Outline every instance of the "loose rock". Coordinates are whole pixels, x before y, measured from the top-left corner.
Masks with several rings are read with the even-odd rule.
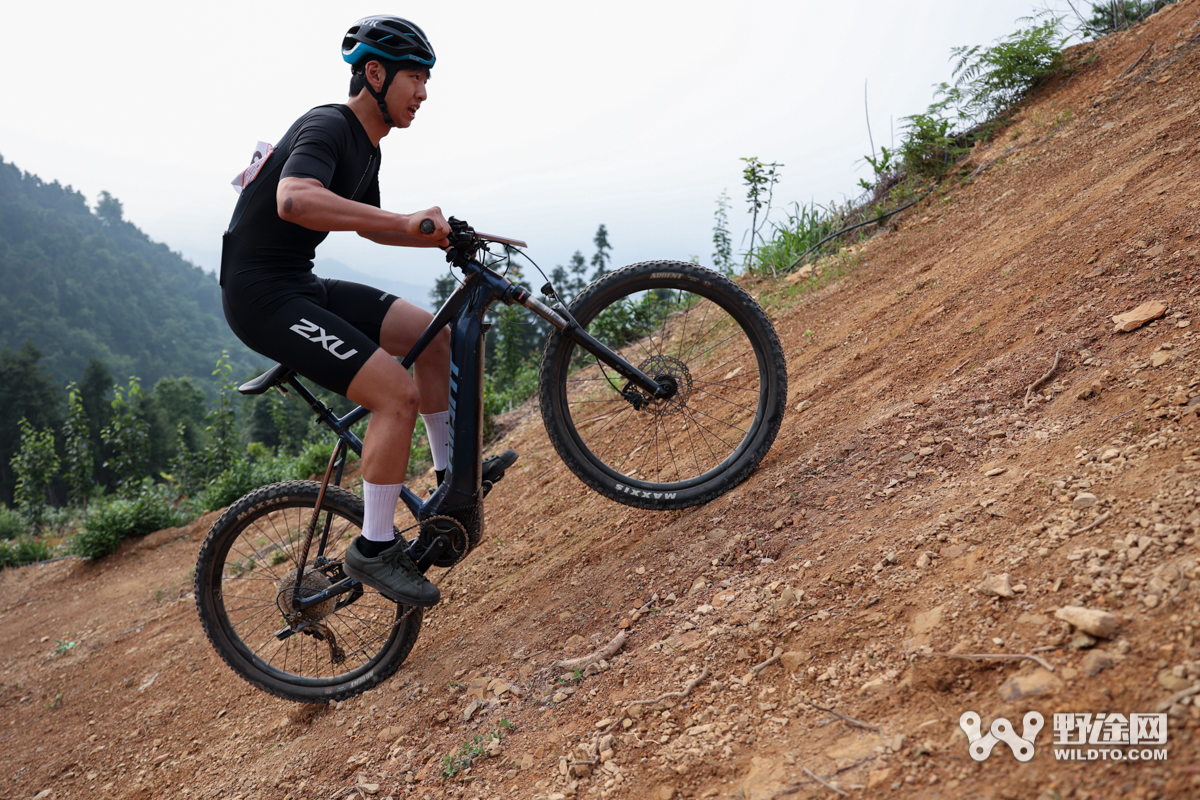
[[[988,574],[978,585],[977,590],[986,596],[990,596],[1008,598],[1015,596],[1009,573],[1004,573],[999,575]]]
[[[1117,617],[1109,612],[1077,606],[1065,606],[1054,613],[1056,618],[1067,622],[1079,630],[1094,636],[1107,639],[1112,637],[1120,626]]]
[[[1081,663],[1081,667],[1086,674],[1093,676],[1106,669],[1112,667],[1115,662],[1112,656],[1106,651],[1102,649],[1096,649],[1090,651],[1083,659]]]
[[[1053,692],[1062,687],[1062,682],[1054,674],[1043,668],[1039,668],[1028,674],[1015,676],[1003,684],[999,691],[1002,699],[1008,702],[1016,702],[1028,697]]]
[[[1166,310],[1166,306],[1157,301],[1149,301],[1128,312],[1112,316],[1116,332],[1126,332],[1134,330],[1149,322],[1162,316]]]

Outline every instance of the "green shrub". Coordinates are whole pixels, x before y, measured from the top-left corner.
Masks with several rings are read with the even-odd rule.
[[[0,540],[6,541],[15,539],[29,531],[26,521],[21,513],[0,503]]]
[[[73,552],[87,559],[98,559],[113,552],[124,539],[134,536],[142,536],[161,529],[178,525],[186,521],[186,515],[173,507],[167,494],[166,487],[155,485],[147,479],[142,484],[137,494],[130,498],[118,498],[91,511],[82,530],[74,538],[71,545]]]
[[[306,479],[313,475],[323,475],[333,448],[332,441],[311,441],[296,455],[262,453],[261,449],[255,448],[259,454],[258,458],[249,457],[236,460],[193,498],[193,504],[197,509],[212,510],[226,506],[259,487],[283,481]]]
[[[900,156],[906,172],[911,176],[938,178],[945,174],[957,159],[967,152],[967,148],[960,146],[952,129],[952,121],[942,116],[947,104],[943,101],[931,105],[926,113],[904,118],[905,134],[900,147]]]
[[[9,541],[0,541],[0,568],[17,567],[51,558],[54,551],[41,539],[31,536],[21,536]]]
[[[1043,81],[1058,70],[1064,41],[1061,18],[1052,17],[1039,24],[1016,31],[990,47],[961,47],[952,49],[952,58],[958,59],[954,68],[955,84],[947,95],[958,107],[962,118],[984,121],[1004,114]]]

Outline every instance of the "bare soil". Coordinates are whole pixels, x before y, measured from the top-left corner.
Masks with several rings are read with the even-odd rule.
[[[131,542],[99,563],[64,561],[0,574],[0,796],[158,798],[731,798],[828,797],[836,792],[861,797],[1027,798],[1200,797],[1199,706],[1179,694],[1200,679],[1197,645],[1200,433],[1191,400],[1200,393],[1197,288],[1200,128],[1200,0],[1184,0],[1132,31],[1069,51],[1074,70],[1041,91],[1006,130],[970,155],[966,180],[951,181],[875,238],[823,262],[812,279],[746,281],[773,318],[788,353],[791,393],[788,417],[770,456],[744,485],[704,507],[664,514],[626,508],[587,491],[554,455],[532,404],[509,415],[499,447],[516,447],[522,459],[488,501],[488,538],[442,585],[444,596],[405,667],[381,688],[336,707],[295,706],[261,694],[229,672],[203,638],[190,593],[190,569],[214,515]],[[1166,761],[1058,761],[1053,752],[1053,713],[1158,713],[1169,714]],[[1028,710],[1045,715],[1033,759],[1022,764],[1002,742],[983,763],[972,760],[959,719],[966,710],[1019,724]],[[1109,611],[1120,625],[1108,639],[1090,643],[1054,613],[1068,604]],[[600,647],[624,629],[628,641],[592,675],[550,666]],[[1114,333],[1110,317],[1150,300],[1166,305],[1165,317],[1129,333]],[[447,778],[445,759],[501,730],[504,739]],[[979,584],[1005,573],[1013,596],[989,596]],[[628,708],[629,702],[679,690],[699,678],[690,694]],[[943,657],[1032,653],[1046,662]],[[1058,355],[1058,369],[1026,405],[1026,393]]]

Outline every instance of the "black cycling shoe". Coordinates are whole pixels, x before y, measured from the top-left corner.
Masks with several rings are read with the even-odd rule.
[[[406,553],[408,543],[402,538],[398,538],[396,543],[375,557],[367,557],[359,549],[360,536],[355,539],[345,552],[343,568],[347,575],[378,590],[388,598],[405,605],[424,607],[435,606],[440,600],[440,590],[421,574]]]
[[[507,449],[500,454],[489,456],[482,461],[482,468],[481,481],[483,485],[483,491],[484,497],[495,484],[504,477],[506,469],[518,460],[518,453],[512,449]],[[439,487],[444,480],[447,470],[435,470],[435,478]],[[431,496],[436,487],[427,489]]]
[[[483,460],[481,479],[493,485],[503,478],[506,470],[510,466],[518,460],[518,453],[512,449],[507,449],[500,454],[489,456]]]

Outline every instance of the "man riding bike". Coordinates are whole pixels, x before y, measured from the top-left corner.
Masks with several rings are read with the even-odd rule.
[[[345,104],[320,106],[299,117],[279,143],[243,174],[241,195],[223,241],[221,272],[223,308],[230,327],[247,346],[372,411],[362,449],[364,516],[362,534],[346,549],[345,572],[399,602],[415,606],[435,606],[441,595],[405,554],[407,543],[394,536],[393,520],[408,461],[417,412],[423,416],[439,484],[448,466],[450,330],[444,328],[416,361],[412,377],[393,357],[406,355],[433,317],[413,304],[369,286],[317,277],[312,272],[315,249],[331,231],[351,231],[380,244],[411,247],[446,247],[450,227],[437,206],[406,215],[381,210],[378,176],[381,140],[394,128],[408,128],[427,97],[426,87],[436,56],[421,28],[396,16],[380,16],[361,19],[344,36],[341,55],[351,67],[350,97]],[[482,479],[495,484],[517,457],[512,450],[484,461]],[[432,223],[431,233],[421,232],[425,221]]]

